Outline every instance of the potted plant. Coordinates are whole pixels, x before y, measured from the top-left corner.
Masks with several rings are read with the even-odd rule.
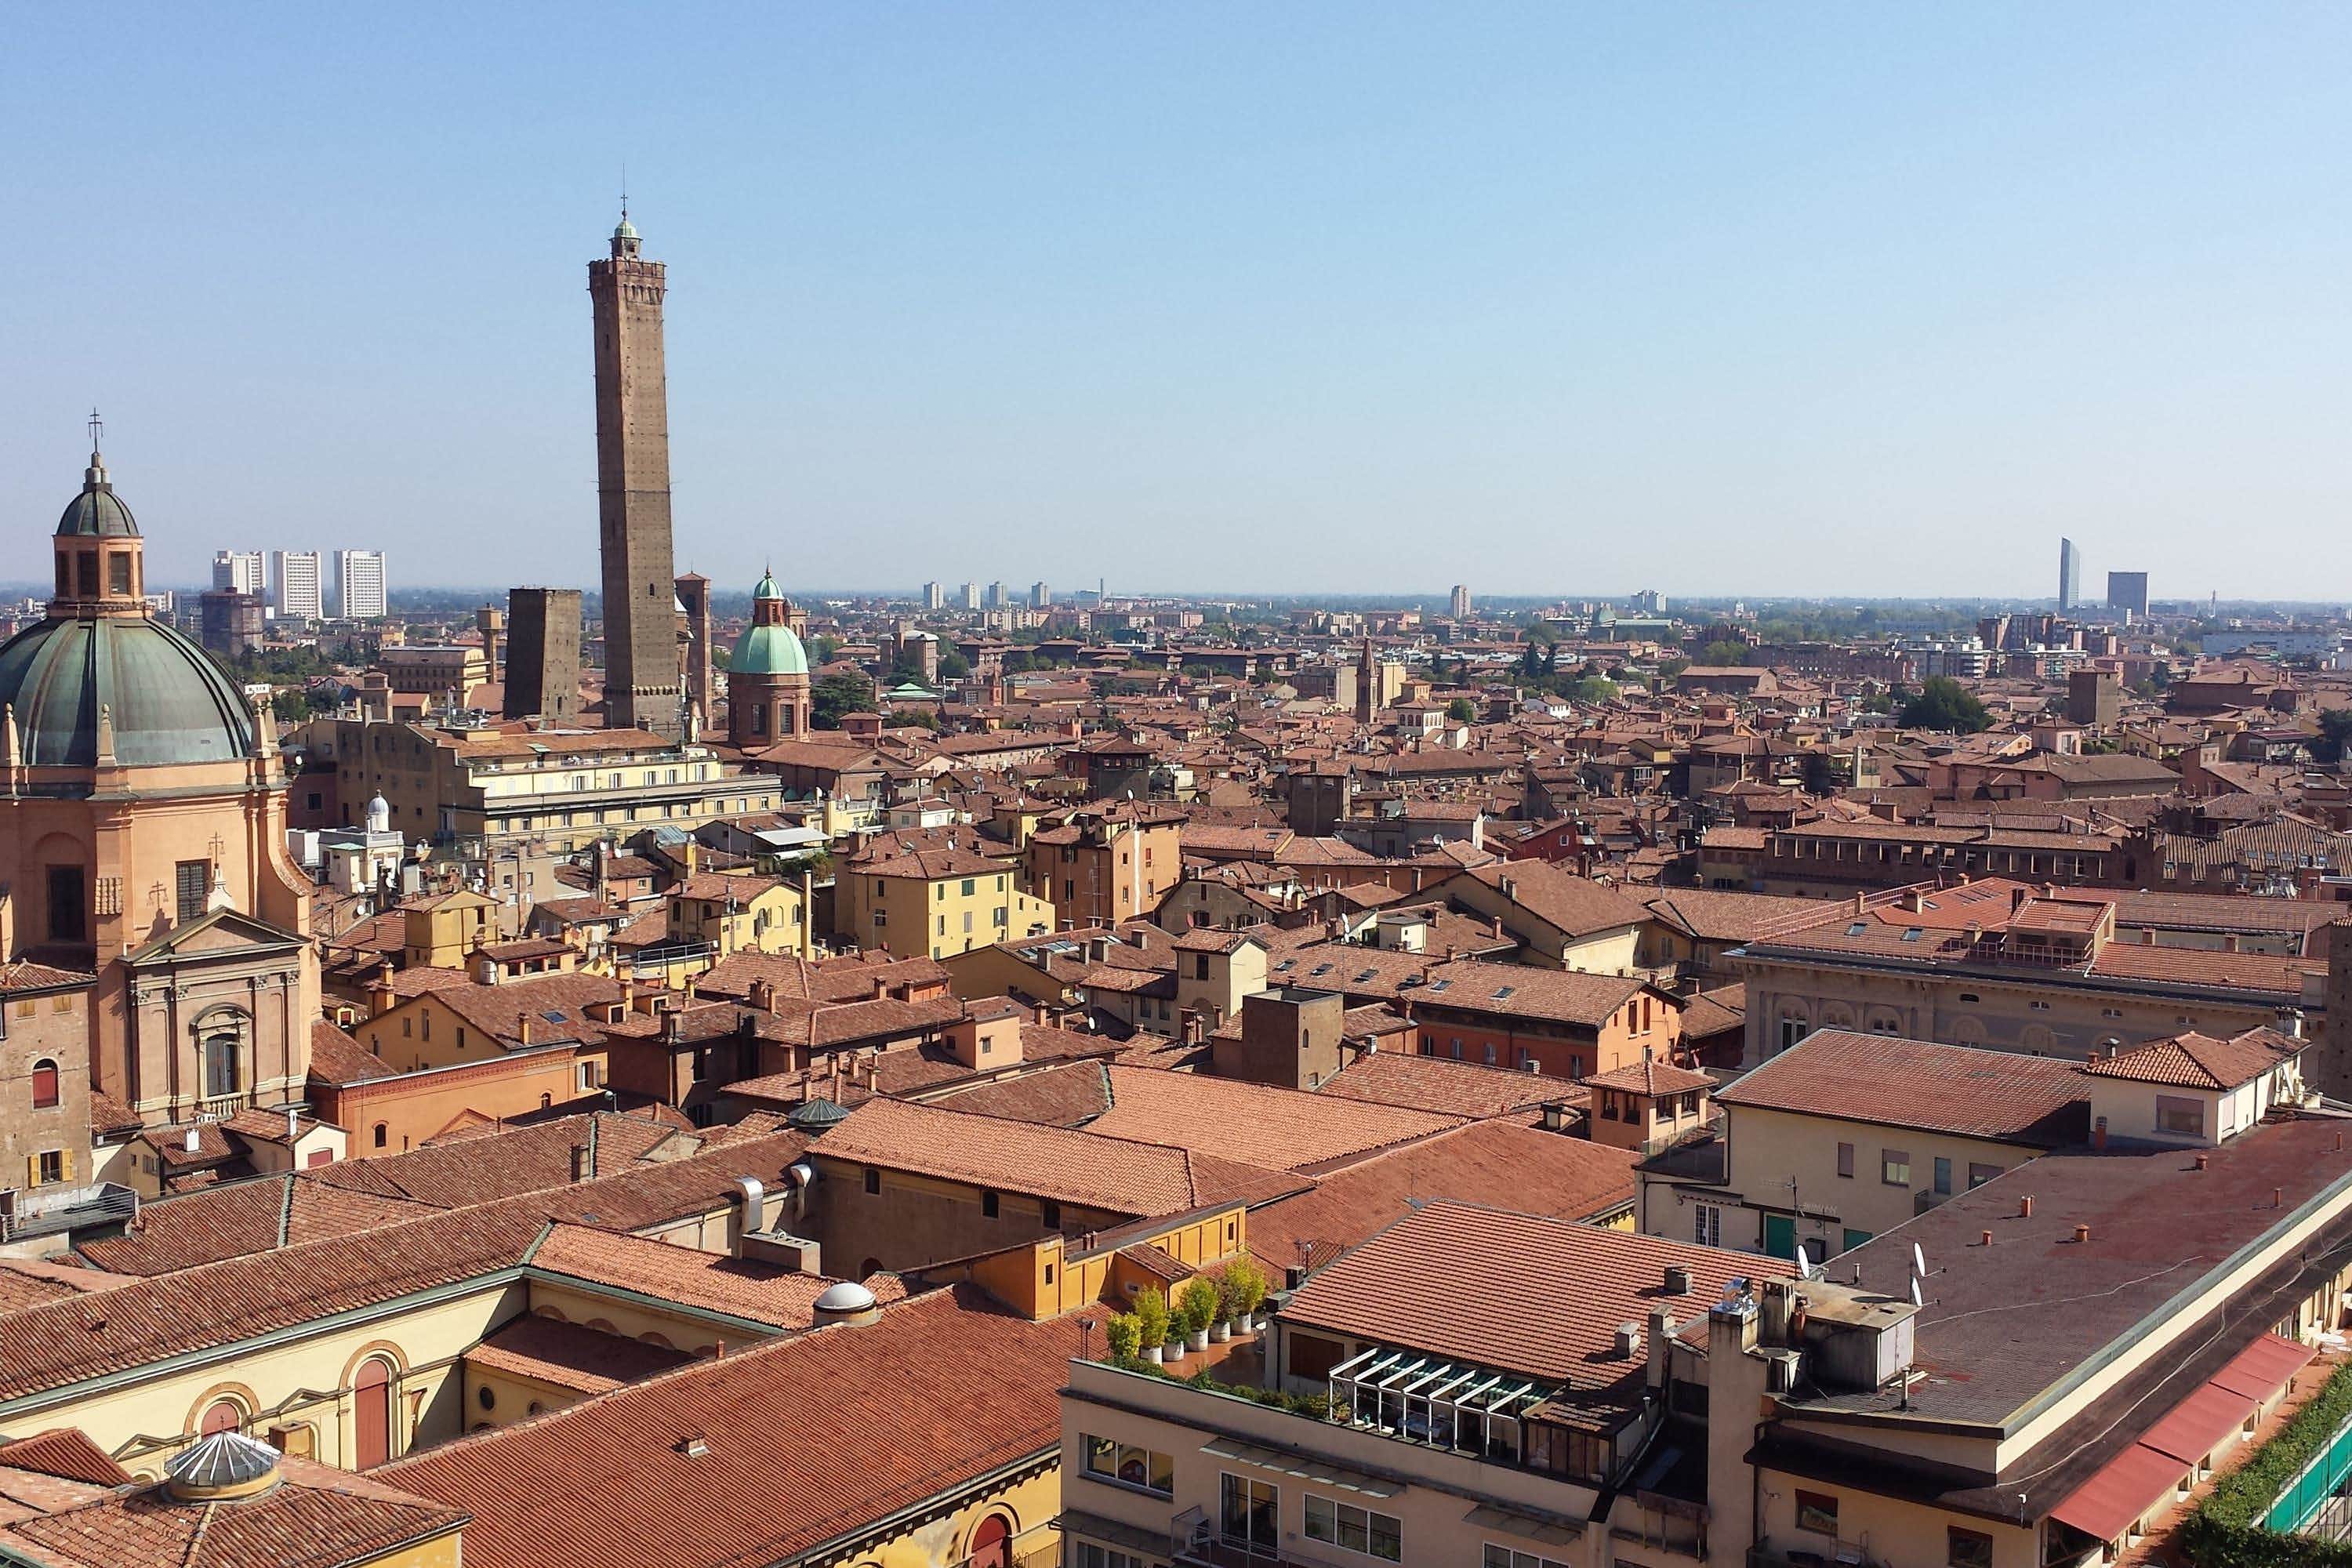
[[[1169,1309],[1163,1293],[1156,1287],[1148,1287],[1136,1297],[1134,1315],[1138,1321],[1139,1338],[1146,1360],[1156,1363],[1163,1362],[1171,1330]]]
[[[1224,1269],[1220,1284],[1220,1305],[1224,1313],[1246,1331],[1254,1326],[1254,1317],[1267,1294],[1267,1278],[1264,1270],[1251,1258],[1245,1257],[1236,1259]]]
[[[1195,1275],[1186,1281],[1178,1295],[1178,1319],[1191,1350],[1203,1350],[1207,1347],[1210,1325],[1218,1312],[1219,1295],[1216,1284],[1204,1276]]]
[[[1119,1313],[1110,1318],[1106,1328],[1107,1341],[1111,1359],[1114,1364],[1131,1362],[1138,1358],[1141,1342],[1140,1321],[1133,1313]]]

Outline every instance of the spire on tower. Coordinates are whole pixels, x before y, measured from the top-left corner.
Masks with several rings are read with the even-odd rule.
[[[91,448],[89,462],[85,477],[86,485],[105,483],[106,476],[100,450],[103,425],[95,405],[88,420]]]

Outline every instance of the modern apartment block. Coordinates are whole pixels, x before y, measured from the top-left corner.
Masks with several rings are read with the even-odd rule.
[[[342,619],[378,619],[389,613],[384,552],[368,550],[338,550],[334,555],[334,615]]]
[[[2057,608],[2062,614],[2074,608],[2080,601],[2082,576],[2082,558],[2080,549],[2072,539],[2061,538]]]
[[[216,590],[247,594],[259,597],[266,594],[265,557],[262,552],[221,550],[215,552],[213,563],[212,586]]]
[[[269,552],[269,601],[274,616],[288,620],[309,621],[323,618],[325,609],[323,563],[320,552],[275,550]]]

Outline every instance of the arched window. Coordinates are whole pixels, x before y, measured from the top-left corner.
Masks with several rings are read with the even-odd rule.
[[[387,1146],[388,1135],[388,1123],[379,1122],[373,1126],[373,1145],[380,1149]]]
[[[1003,1515],[992,1513],[973,1531],[966,1559],[971,1568],[1011,1568],[1011,1524]]]
[[[58,1065],[54,1060],[44,1058],[34,1063],[32,1074],[32,1104],[35,1109],[48,1109],[59,1104],[59,1080]]]
[[[199,1426],[199,1434],[204,1436],[239,1429],[245,1418],[245,1412],[234,1400],[223,1398],[216,1401],[205,1412]]]
[[[543,1092],[540,1097],[540,1109],[551,1109],[551,1094]]]
[[[208,1100],[237,1095],[241,1086],[238,1036],[234,1033],[220,1032],[206,1036],[202,1046],[205,1093]]]
[[[354,1378],[355,1468],[362,1470],[382,1465],[391,1458],[393,1406],[391,1394],[392,1368],[379,1357],[372,1356],[361,1363]]]

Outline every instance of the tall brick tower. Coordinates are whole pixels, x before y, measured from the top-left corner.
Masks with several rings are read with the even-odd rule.
[[[607,728],[639,727],[670,737],[678,732],[681,701],[678,619],[674,580],[663,321],[664,265],[641,258],[639,235],[627,219],[625,206],[611,241],[611,258],[589,263],[595,342],[595,386]]]

